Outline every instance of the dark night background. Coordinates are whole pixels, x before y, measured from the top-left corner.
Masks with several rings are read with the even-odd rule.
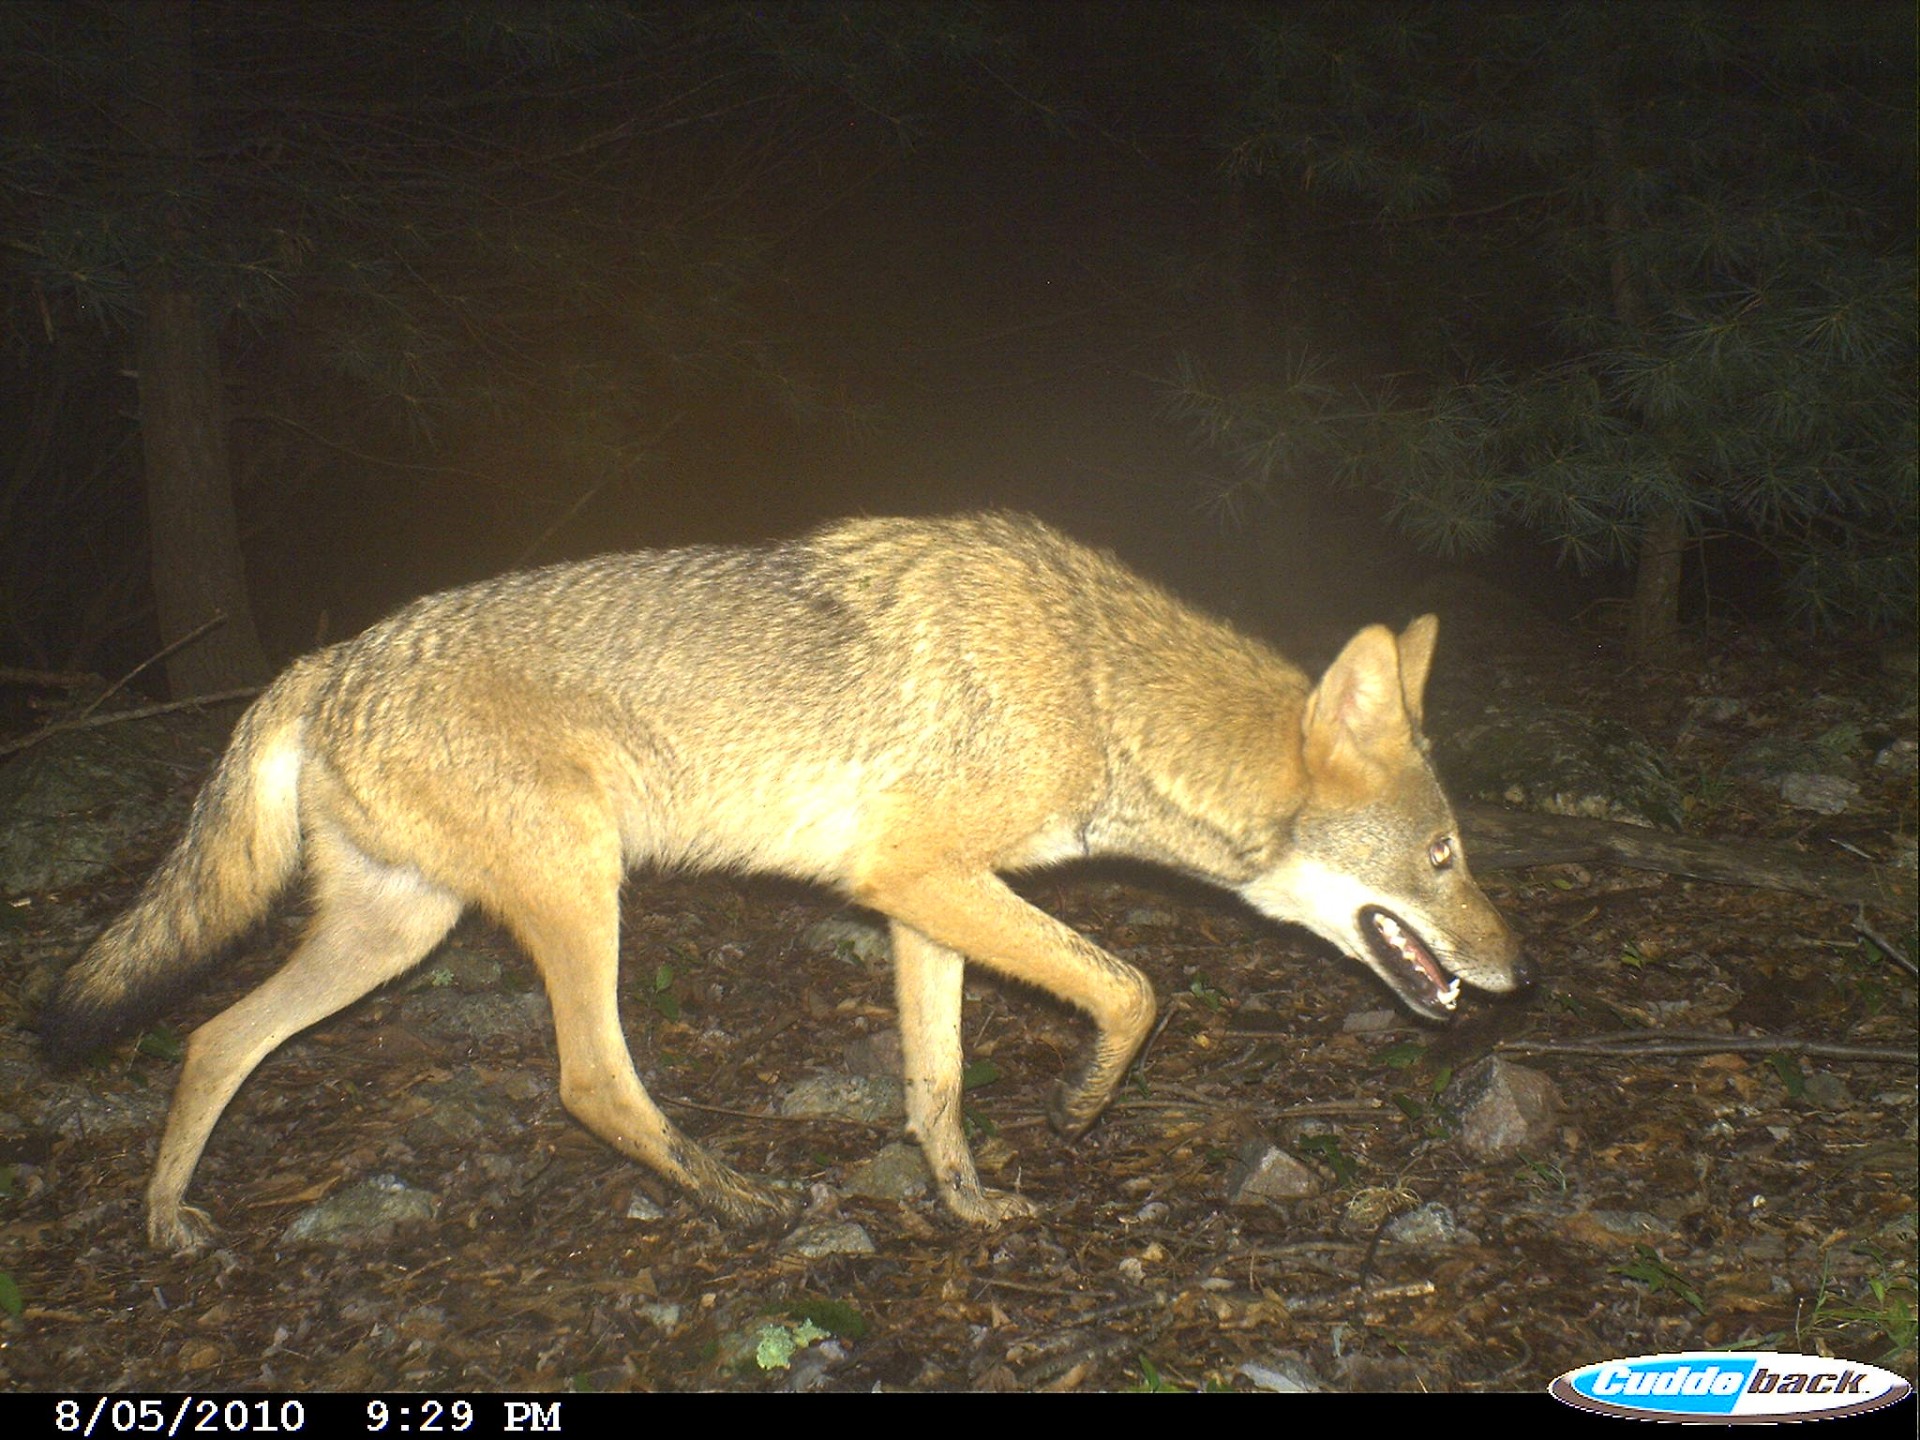
[[[1914,549],[1912,8],[1903,4],[1632,6],[153,4],[7,5],[0,269],[6,304],[0,469],[0,663],[116,673],[224,611],[230,622],[167,660],[176,693],[245,685],[317,640],[352,633],[407,596],[508,568],[611,549],[786,534],[828,516],[998,506],[1032,509],[1283,639],[1407,613],[1413,583],[1465,563],[1559,616],[1620,596],[1635,648],[1652,657],[1714,622],[1838,627],[1910,621]]]

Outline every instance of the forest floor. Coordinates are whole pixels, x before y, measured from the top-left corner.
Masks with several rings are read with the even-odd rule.
[[[1742,1346],[1834,1354],[1915,1375],[1916,989],[1860,924],[1912,955],[1915,918],[1642,872],[1562,865],[1480,877],[1524,937],[1540,983],[1517,1003],[1471,994],[1450,1030],[1415,1023],[1367,973],[1301,932],[1264,922],[1227,897],[1142,872],[1062,870],[1022,882],[1028,897],[1154,978],[1165,1020],[1114,1106],[1081,1141],[1064,1145],[1044,1124],[1045,1098],[1088,1038],[1082,1021],[1039,995],[971,978],[965,1020],[970,1134],[987,1180],[1038,1202],[1039,1216],[981,1232],[859,1177],[901,1135],[899,1118],[789,1118],[775,1104],[801,1080],[886,1070],[894,1006],[885,962],[811,928],[847,911],[824,892],[729,877],[635,877],[626,897],[624,1021],[640,1072],[670,1115],[734,1165],[796,1184],[810,1206],[794,1233],[736,1234],[585,1132],[558,1103],[553,1038],[531,968],[497,928],[470,918],[422,970],[289,1043],[260,1066],[215,1130],[190,1194],[219,1224],[215,1249],[188,1260],[147,1248],[141,1202],[183,1035],[267,974],[298,931],[287,915],[173,1021],[76,1076],[49,1076],[26,1028],[51,978],[145,874],[134,860],[121,880],[17,903],[0,923],[0,1387],[20,1391],[421,1391],[1251,1389],[1279,1375],[1337,1390],[1536,1391],[1566,1369],[1616,1356]],[[1877,747],[1915,735],[1910,681],[1883,675],[1872,655],[1729,640],[1711,667],[1635,670],[1573,635],[1520,681],[1668,745],[1690,775],[1689,830],[1885,856],[1916,833],[1913,771],[1872,765]],[[1461,1148],[1443,1091],[1449,1078],[1500,1047],[1558,1091],[1559,1118],[1536,1148],[1489,1161]],[[1735,752],[1769,730],[1802,732],[1857,773],[1861,793],[1843,815],[1799,811],[1728,769]],[[296,1217],[379,1176],[415,1210],[331,1239],[290,1236]],[[1283,1145],[1312,1171],[1315,1193],[1287,1201],[1232,1202],[1237,1157],[1260,1139]],[[1426,1237],[1397,1238],[1391,1220],[1425,1205],[1452,1217]],[[1769,1050],[1755,1036],[1852,1045],[1864,1059]],[[1644,1042],[1662,1031],[1727,1041],[1667,1054]],[[1551,1049],[1603,1036],[1603,1054]]]

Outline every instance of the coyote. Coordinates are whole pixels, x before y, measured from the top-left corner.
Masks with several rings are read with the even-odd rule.
[[[1438,628],[1433,616],[1357,633],[1317,684],[1276,653],[1033,519],[989,512],[939,519],[854,519],[784,542],[615,555],[508,576],[418,600],[356,638],[299,659],[248,710],[195,804],[184,835],[129,910],[108,926],[62,982],[40,1023],[48,1055],[69,1060],[144,1022],[256,923],[304,863],[314,892],[311,927],[280,971],[192,1034],[147,1195],[149,1240],[186,1253],[207,1243],[212,1226],[183,1196],[213,1126],[244,1078],[283,1041],[410,969],[434,948],[470,904],[501,919],[536,962],[552,1006],[565,1106],[593,1132],[736,1223],[791,1216],[787,1194],[716,1161],[663,1116],[637,1077],[617,1012],[618,904],[624,873],[641,864],[774,872],[832,886],[890,922],[910,1135],[920,1143],[947,1209],[985,1225],[1036,1212],[1027,1198],[981,1185],[961,1124],[963,967],[970,961],[1053,993],[1092,1018],[1092,1052],[1050,1100],[1053,1127],[1077,1137],[1107,1106],[1156,1015],[1149,979],[1017,896],[1000,875],[1098,854],[1154,861],[1235,891],[1266,916],[1303,925],[1373,970],[1420,1016],[1447,1019],[1465,983],[1507,993],[1527,980],[1516,938],[1470,876],[1451,812],[1423,752],[1422,701]]]

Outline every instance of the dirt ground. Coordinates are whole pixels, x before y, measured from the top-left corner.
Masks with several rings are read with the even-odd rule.
[[[785,1118],[774,1103],[808,1076],[855,1073],[886,1052],[893,1011],[885,964],[809,936],[843,909],[823,893],[734,878],[635,878],[627,897],[625,1023],[642,1075],[676,1120],[738,1166],[804,1186],[803,1238],[733,1234],[572,1123],[557,1101],[552,1038],[531,969],[496,929],[470,919],[420,973],[290,1043],[263,1065],[216,1129],[191,1192],[220,1225],[217,1249],[195,1260],[154,1254],[142,1237],[142,1197],[182,1035],[264,975],[298,928],[289,915],[159,1032],[75,1077],[49,1078],[25,1028],[44,985],[143,877],[136,860],[123,881],[16,905],[0,933],[0,1147],[0,1384],[14,1390],[421,1391],[1251,1389],[1285,1375],[1338,1390],[1540,1390],[1558,1372],[1613,1356],[1740,1346],[1825,1352],[1915,1375],[1916,997],[1914,981],[1859,926],[1913,955],[1914,918],[1640,872],[1561,866],[1482,877],[1527,940],[1541,983],[1518,1004],[1473,997],[1449,1031],[1414,1023],[1361,968],[1219,896],[1141,872],[1066,871],[1027,881],[1026,894],[1156,980],[1165,1020],[1117,1104],[1081,1142],[1060,1144],[1042,1120],[1047,1092],[1087,1038],[1078,1019],[1039,997],[980,978],[970,985],[966,1018],[973,1142],[990,1181],[1040,1202],[1041,1216],[980,1233],[939,1214],[926,1197],[865,1198],[851,1177],[900,1135],[898,1119]],[[1727,643],[1714,667],[1649,673],[1571,648],[1531,681],[1668,744],[1687,775],[1694,832],[1849,845],[1878,859],[1915,831],[1913,776],[1873,767],[1875,745],[1914,735],[1912,702],[1869,656]],[[1488,1162],[1463,1151],[1445,1100],[1447,1079],[1494,1051],[1552,1079],[1560,1117],[1538,1147]],[[1756,734],[1852,724],[1860,797],[1837,817],[1793,809],[1726,766]],[[288,1226],[317,1201],[385,1175],[426,1199],[420,1215],[336,1239],[292,1239]],[[1294,1200],[1229,1203],[1237,1157],[1257,1139],[1279,1143],[1311,1170],[1317,1192]],[[1422,1205],[1451,1217],[1422,1238],[1392,1227]],[[1782,1037],[1853,1048],[1848,1056],[1769,1048]],[[1688,1054],[1648,1047],[1654,1034],[1696,1037]],[[1735,700],[1700,721],[1703,691]],[[1586,1040],[1608,1053],[1541,1049]]]

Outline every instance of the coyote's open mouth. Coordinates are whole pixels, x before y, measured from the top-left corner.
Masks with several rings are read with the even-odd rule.
[[[1359,912],[1359,928],[1386,978],[1413,1008],[1435,1019],[1451,1018],[1461,992],[1461,980],[1446,970],[1419,936],[1391,912],[1370,905]]]

